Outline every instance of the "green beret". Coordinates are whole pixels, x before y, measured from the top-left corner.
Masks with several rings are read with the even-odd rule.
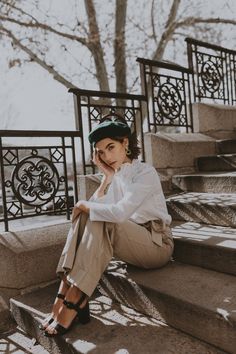
[[[106,120],[99,124],[89,133],[88,138],[90,144],[94,144],[94,145],[99,141],[105,138],[121,137],[130,136],[131,132],[131,131],[128,125],[120,121],[114,120],[115,119],[111,120]]]

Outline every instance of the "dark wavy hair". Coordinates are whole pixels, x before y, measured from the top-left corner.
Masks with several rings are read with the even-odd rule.
[[[111,139],[119,142],[122,143],[126,137],[127,137],[129,141],[128,148],[131,152],[131,154],[127,156],[132,160],[135,159],[137,159],[141,152],[141,148],[139,146],[139,142],[138,140],[135,132],[134,132],[130,134],[132,135],[126,136],[121,136],[123,137],[118,136],[116,137],[112,137]],[[120,121],[125,124],[128,125],[125,119],[121,114],[117,113],[111,113],[107,114],[101,118],[99,123],[101,123],[107,120],[111,120],[115,118],[116,118],[116,120]]]

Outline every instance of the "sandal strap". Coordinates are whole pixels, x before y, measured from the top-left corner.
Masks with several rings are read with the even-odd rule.
[[[65,299],[65,295],[60,293],[58,293],[56,297],[60,299],[64,299],[63,300]]]
[[[56,332],[57,331],[56,335],[62,335],[67,332],[68,329],[61,325],[62,324],[57,323],[55,327]]]
[[[77,301],[79,302],[75,304],[66,300],[63,301],[63,303],[68,309],[72,309],[78,312],[79,311],[81,310],[80,305],[82,304],[86,297],[86,294],[84,293],[82,293],[82,295],[79,301]]]

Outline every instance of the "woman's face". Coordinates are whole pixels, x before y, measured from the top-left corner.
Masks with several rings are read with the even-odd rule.
[[[125,162],[132,162],[130,161],[132,160],[127,157],[125,148],[128,147],[128,138],[124,138],[123,142],[121,142],[114,140],[110,138],[104,138],[96,143],[95,149],[102,161],[113,168],[115,170],[119,169],[120,166]]]

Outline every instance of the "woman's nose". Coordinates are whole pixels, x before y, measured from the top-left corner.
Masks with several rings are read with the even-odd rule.
[[[105,153],[105,157],[104,155],[105,159],[105,161],[108,163],[112,162],[112,158],[110,153]]]

